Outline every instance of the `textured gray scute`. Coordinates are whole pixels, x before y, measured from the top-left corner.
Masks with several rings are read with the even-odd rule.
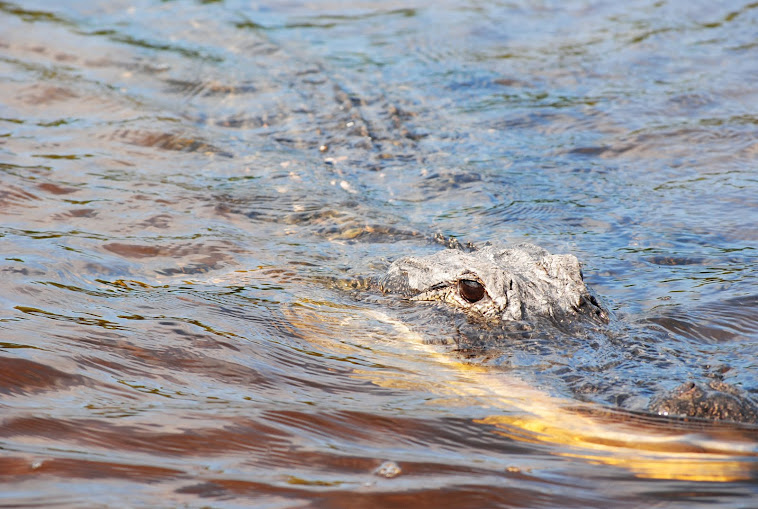
[[[578,259],[571,254],[552,254],[540,247],[525,243],[514,245],[486,245],[470,252],[454,249],[447,249],[425,257],[404,257],[394,261],[380,282],[380,288],[387,293],[397,293],[414,300],[427,301],[440,301],[473,315],[496,321],[526,320],[537,317],[560,319],[582,315],[606,321],[608,312],[601,308],[584,283]],[[460,293],[462,282],[478,282],[484,289],[483,297],[472,302]]]
[[[758,407],[751,399],[736,388],[721,381],[714,380],[705,385],[689,382],[681,385],[672,391],[657,397],[651,403],[649,410],[660,415],[671,416],[689,417],[750,423],[758,423]]]

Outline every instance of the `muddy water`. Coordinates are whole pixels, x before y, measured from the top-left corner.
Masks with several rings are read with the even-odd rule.
[[[758,178],[758,47],[758,7],[746,2],[414,2],[107,2],[0,2],[0,281],[0,506],[419,507],[750,507],[758,496],[758,443],[752,426],[667,421],[640,413],[655,394],[689,380],[721,379],[752,395],[758,394]],[[378,274],[395,257],[439,250],[427,237],[438,232],[472,242],[527,240],[582,259],[586,278],[615,316],[609,331],[571,339],[549,332],[501,348],[484,367],[451,351],[452,338],[471,325],[362,291],[346,291],[332,279]]]

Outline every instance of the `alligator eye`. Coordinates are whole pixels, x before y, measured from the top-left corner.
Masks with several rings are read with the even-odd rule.
[[[479,301],[484,297],[485,291],[484,286],[477,281],[468,279],[462,279],[458,281],[459,292],[462,298],[471,304]]]

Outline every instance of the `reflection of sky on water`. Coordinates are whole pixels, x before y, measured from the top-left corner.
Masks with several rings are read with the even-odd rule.
[[[3,254],[0,266],[0,398],[6,407],[0,426],[0,481],[13,501],[27,501],[26,486],[48,501],[123,503],[108,486],[125,490],[147,505],[194,503],[338,506],[445,505],[607,506],[612,503],[690,504],[695,496],[737,505],[755,492],[755,441],[722,425],[678,436],[662,445],[655,422],[619,425],[616,413],[594,414],[571,397],[640,409],[659,388],[717,377],[755,393],[756,323],[756,88],[755,29],[758,11],[755,5],[670,2],[320,2],[86,2],[0,3],[0,237]],[[590,286],[617,315],[611,333],[581,338],[538,334],[502,348],[488,369],[466,368],[427,344],[473,327],[379,295],[335,291],[328,278],[376,274],[397,256],[437,251],[425,238],[437,232],[474,242],[526,240],[580,257]],[[394,478],[375,474],[388,460],[401,470]],[[80,497],[93,476],[109,482]],[[677,478],[678,482],[654,484],[644,478]],[[703,479],[736,481],[728,485],[701,483]]]

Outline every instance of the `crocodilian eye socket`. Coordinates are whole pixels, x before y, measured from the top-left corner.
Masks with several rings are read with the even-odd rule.
[[[477,302],[483,298],[485,294],[484,286],[479,281],[468,279],[462,279],[458,281],[459,292],[462,298],[468,302],[473,303]]]

